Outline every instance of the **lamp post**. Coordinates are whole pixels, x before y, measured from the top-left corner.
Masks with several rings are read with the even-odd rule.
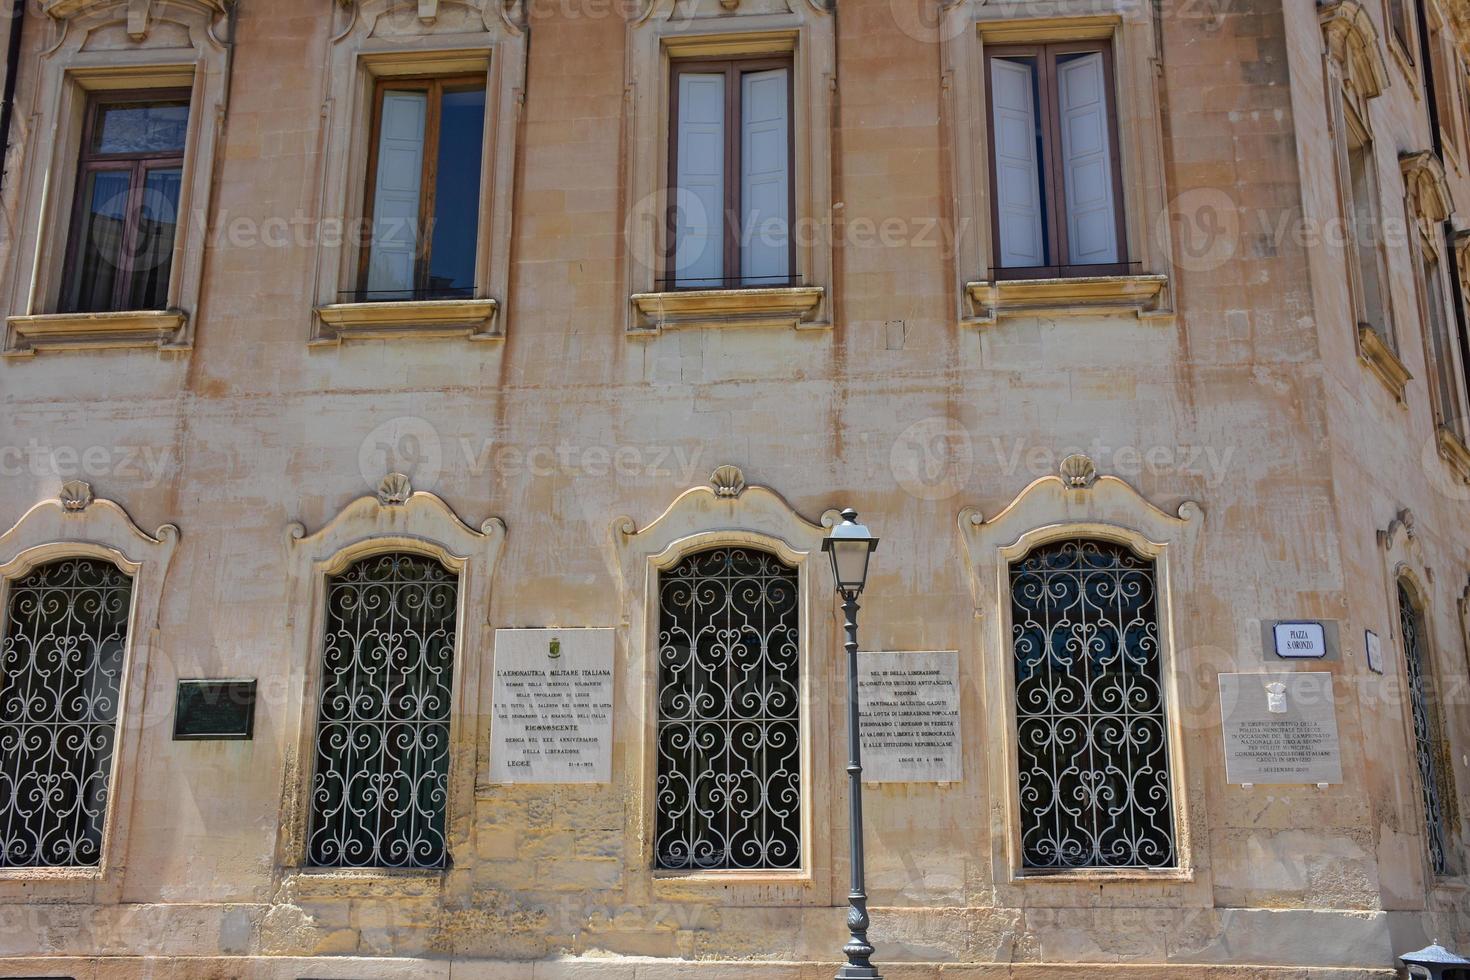
[[[878,541],[865,526],[858,524],[856,511],[850,508],[842,510],[843,522],[833,528],[821,547],[829,554],[838,593],[842,597],[845,617],[848,693],[849,790],[851,882],[847,923],[851,936],[842,949],[848,960],[836,973],[836,980],[881,980],[881,976],[869,961],[875,950],[866,935],[870,923],[865,888],[860,733],[860,710],[858,697],[857,632],[858,597],[865,587],[870,555],[877,549]]]
[[[1458,976],[1465,967],[1470,966],[1470,961],[1448,950],[1436,941],[1430,946],[1418,951],[1403,954],[1398,957],[1405,965],[1411,980],[1441,980],[1452,971]]]

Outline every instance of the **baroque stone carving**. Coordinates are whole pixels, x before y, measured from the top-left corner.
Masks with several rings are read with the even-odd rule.
[[[1396,516],[1386,529],[1378,531],[1377,536],[1380,546],[1385,550],[1391,550],[1394,546],[1396,536],[1401,530],[1407,539],[1412,540],[1416,537],[1415,518],[1413,513],[1408,507],[1399,510]]]
[[[377,496],[380,503],[384,506],[402,506],[409,498],[413,492],[410,480],[407,476],[401,473],[390,473],[383,478],[377,489]]]
[[[1079,453],[1067,456],[1060,464],[1060,475],[1066,486],[1071,489],[1086,489],[1092,486],[1098,476],[1095,464],[1087,455]]]
[[[162,0],[97,0],[43,0],[42,9],[53,18],[64,20],[108,6],[125,7],[127,33],[135,42],[144,40],[154,19],[154,8],[162,5]],[[210,14],[224,14],[236,0],[171,0],[171,2],[200,10]]]
[[[63,483],[60,489],[59,498],[64,509],[68,512],[79,512],[85,510],[94,500],[93,490],[89,483],[79,480],[71,480]]]
[[[717,497],[724,498],[736,498],[742,493],[746,486],[742,471],[737,466],[726,464],[715,469],[711,476],[711,484]]]

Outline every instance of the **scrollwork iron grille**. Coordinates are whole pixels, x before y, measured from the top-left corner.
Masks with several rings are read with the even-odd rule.
[[[328,582],[308,851],[310,865],[341,867],[443,867],[446,862],[445,830],[458,579],[435,559],[396,552],[362,559]]]
[[[1445,817],[1442,802],[1440,770],[1435,734],[1437,730],[1430,701],[1430,683],[1425,662],[1422,616],[1401,582],[1398,587],[1400,623],[1409,688],[1416,757],[1423,809],[1427,846],[1433,871],[1441,875],[1447,873],[1447,853],[1445,841]]]
[[[69,558],[40,566],[11,584],[3,645],[0,649],[0,867],[98,866],[108,808],[133,580],[111,562],[85,558]]]
[[[659,869],[694,870],[793,869],[801,860],[799,593],[797,572],[772,555],[755,549],[719,548],[690,556],[660,576],[659,666],[655,861]]]
[[[1164,868],[1175,864],[1165,700],[1162,682],[1154,562],[1114,543],[1078,538],[1042,545],[1010,567],[1021,839],[1024,866],[1030,869],[1061,870],[1084,868]]]

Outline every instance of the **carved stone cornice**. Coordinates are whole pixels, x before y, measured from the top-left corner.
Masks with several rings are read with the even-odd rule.
[[[163,4],[165,0],[41,0],[42,10],[51,17],[60,20],[67,20],[111,7],[125,8],[127,21],[127,32],[135,41],[145,38],[153,19],[154,8]],[[213,15],[223,14],[234,4],[235,0],[167,0],[171,4],[189,7]]]
[[[1431,149],[1422,151],[1401,153],[1399,159],[1411,215],[1421,222],[1431,225],[1443,222],[1454,209],[1448,189],[1443,164]]]
[[[1375,98],[1390,83],[1376,29],[1368,12],[1358,0],[1336,0],[1319,6],[1319,19],[1329,55],[1341,64],[1345,78],[1363,98]]]

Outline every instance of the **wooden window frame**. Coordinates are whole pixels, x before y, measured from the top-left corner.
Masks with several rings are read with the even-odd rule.
[[[489,83],[485,74],[385,76],[374,80],[372,117],[368,137],[367,177],[354,293],[346,299],[353,302],[375,302],[367,288],[374,241],[374,207],[377,185],[383,104],[386,91],[424,91],[427,99],[418,217],[418,235],[412,296],[399,301],[470,298],[476,295],[478,284],[471,284],[467,296],[430,296],[426,286],[432,259],[432,231],[437,195],[438,160],[443,97],[446,92],[478,87],[484,94],[487,104],[490,97]],[[477,203],[477,211],[484,194],[483,177],[484,151],[482,147],[480,184]]]
[[[669,72],[668,157],[667,187],[671,190],[665,213],[665,240],[662,271],[656,281],[656,289],[672,291],[711,288],[706,285],[683,285],[671,275],[678,242],[675,193],[678,188],[679,81],[682,74],[725,74],[725,142],[724,165],[723,264],[720,289],[784,288],[800,285],[794,234],[797,221],[796,200],[795,64],[792,55],[737,57],[725,59],[681,59],[673,61]],[[788,218],[787,239],[788,275],[785,282],[743,283],[740,245],[743,220],[741,130],[743,121],[740,77],[746,72],[787,69],[788,144],[787,148]]]
[[[1411,0],[1384,0],[1384,18],[1390,40],[1397,48],[1397,52],[1409,66],[1415,66],[1417,59],[1414,42],[1415,27],[1414,20],[1415,14]],[[1400,17],[1395,18],[1394,12],[1397,8]]]
[[[1039,267],[1004,267],[992,264],[991,275],[996,280],[1067,278],[1128,275],[1134,263],[1128,262],[1127,229],[1120,148],[1113,47],[1111,41],[1078,41],[1072,42],[998,45],[985,47],[984,72],[986,124],[990,136],[988,148],[992,262],[1000,261],[1000,233],[993,92],[991,88],[993,59],[1032,58],[1036,69],[1039,123],[1042,151],[1039,175],[1041,200],[1046,212],[1043,226],[1048,256],[1057,261]],[[1116,248],[1121,261],[1115,263],[1074,265],[1066,260],[1070,257],[1065,217],[1065,181],[1059,158],[1060,122],[1056,99],[1056,65],[1062,55],[1100,52],[1103,60],[1104,84],[1108,122],[1109,156],[1113,187]]]
[[[89,197],[85,192],[88,178],[96,172],[125,171],[131,175],[120,245],[117,279],[113,287],[112,301],[104,312],[122,312],[132,310],[129,298],[146,175],[151,170],[178,168],[183,173],[187,145],[176,150],[136,153],[103,153],[93,149],[102,110],[107,107],[130,104],[185,104],[192,117],[193,107],[190,89],[133,89],[92,93],[87,99],[78,154],[71,214],[61,282],[60,308],[64,312],[76,312],[81,284],[77,279],[82,259],[82,241],[85,235]],[[175,274],[171,257],[169,275]]]

